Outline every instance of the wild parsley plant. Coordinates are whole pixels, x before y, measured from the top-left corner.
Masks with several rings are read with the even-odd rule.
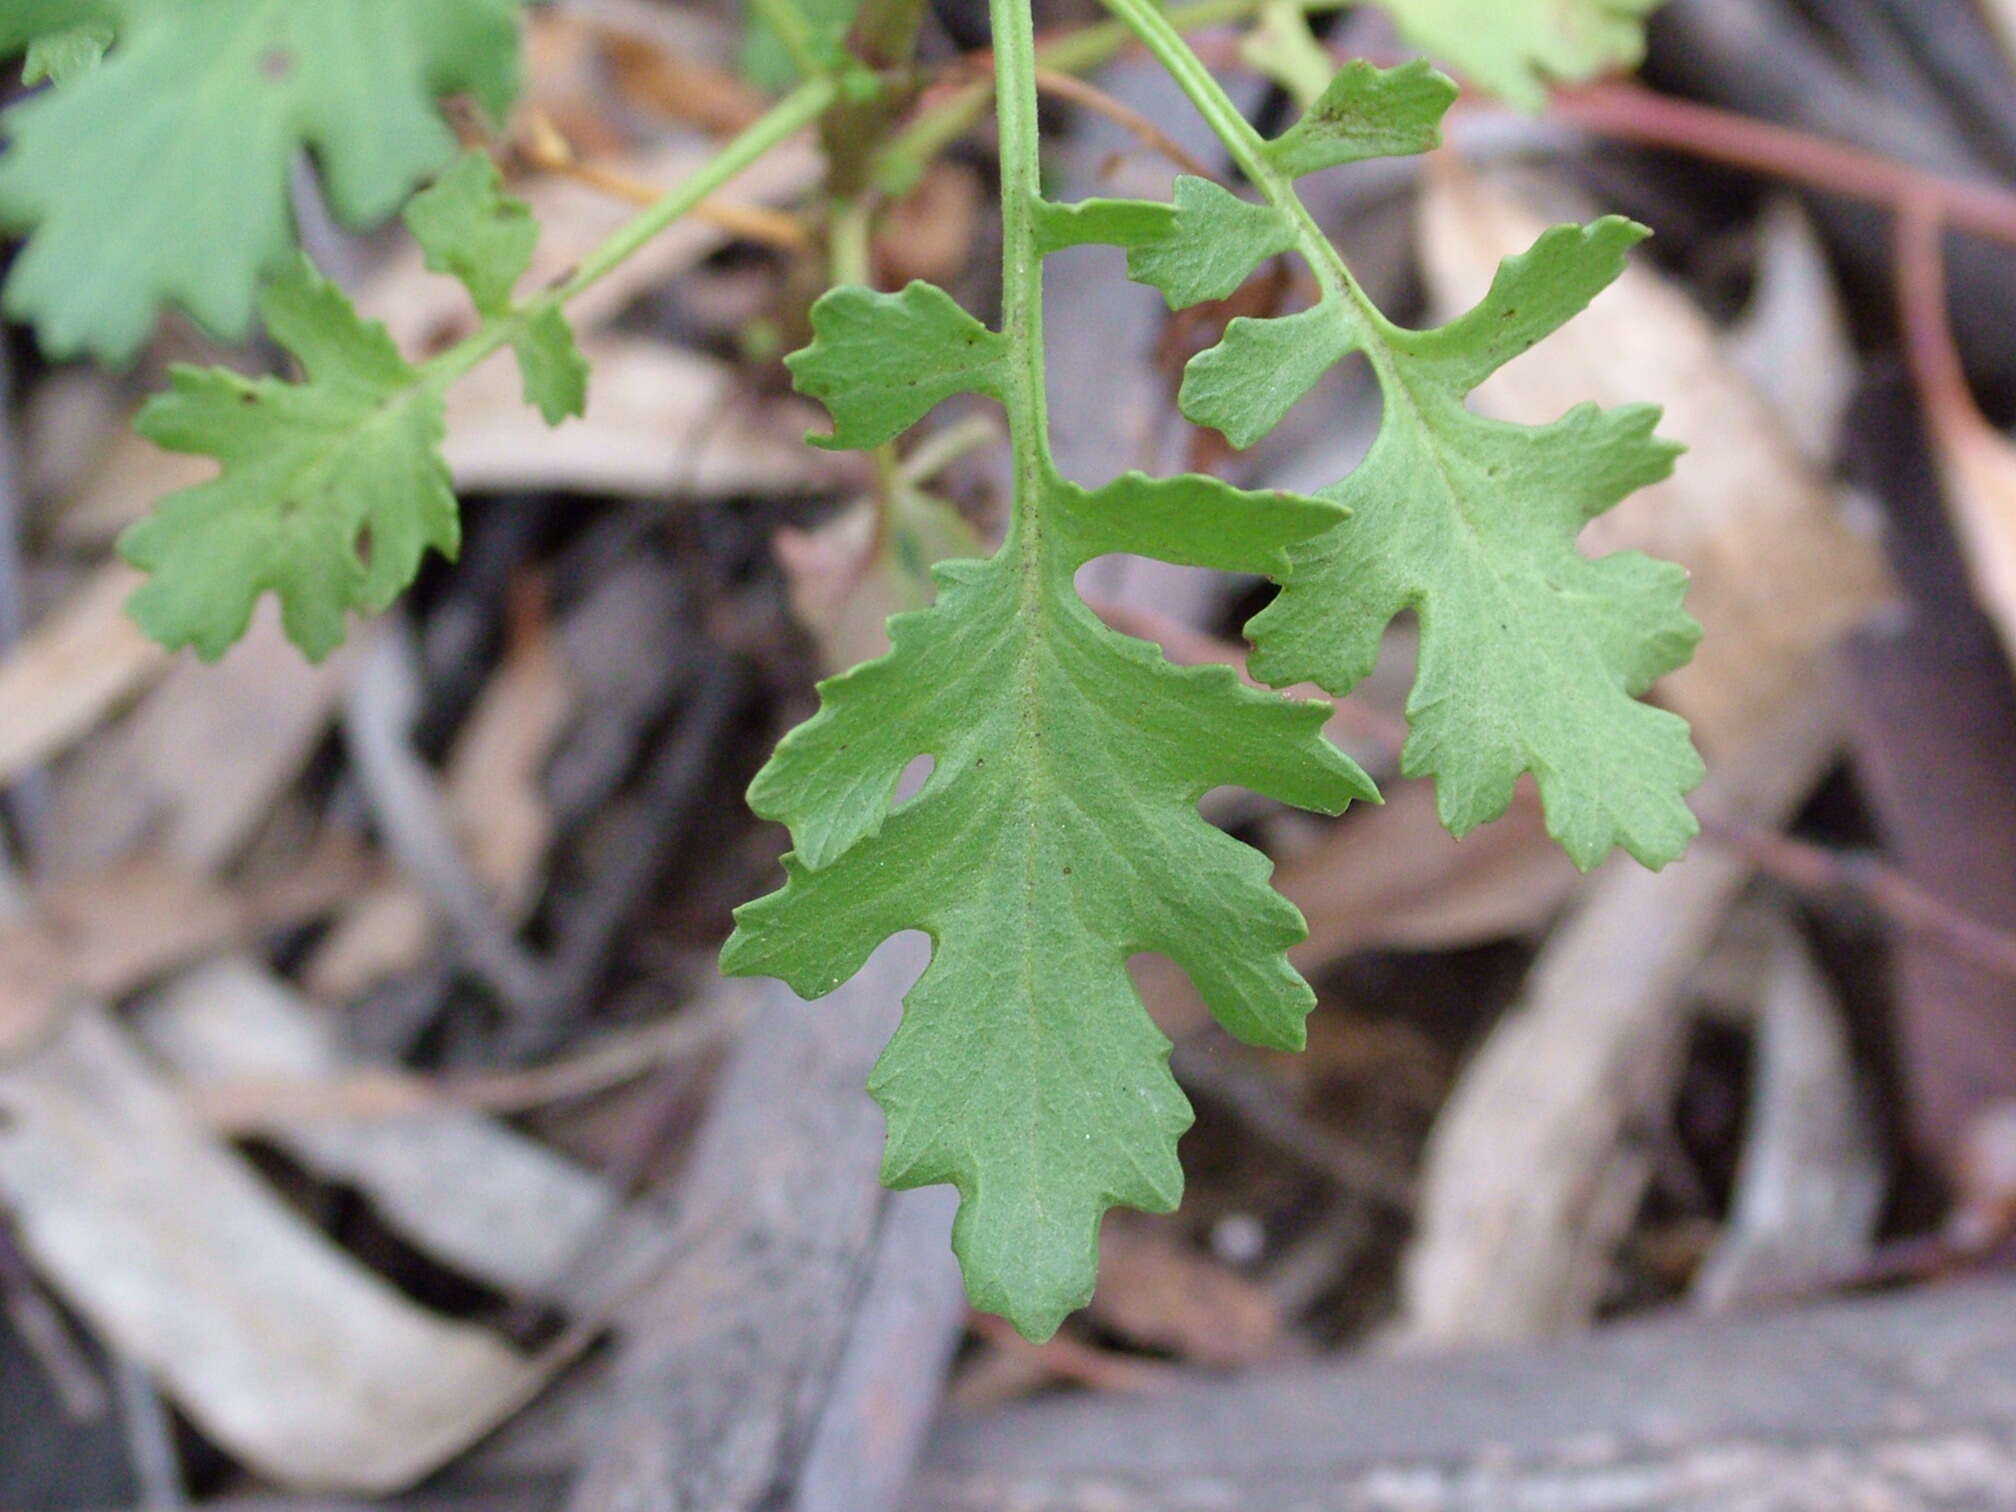
[[[1100,1216],[1117,1203],[1162,1212],[1179,1201],[1178,1139],[1192,1116],[1125,965],[1139,951],[1172,957],[1229,1032],[1256,1046],[1299,1047],[1314,995],[1285,958],[1304,924],[1268,883],[1269,862],[1199,816],[1206,791],[1232,784],[1326,815],[1378,796],[1369,778],[1322,736],[1328,705],[1255,689],[1224,667],[1182,667],[1097,619],[1073,587],[1085,561],[1118,551],[1271,578],[1280,592],[1248,627],[1256,679],[1345,692],[1365,676],[1394,616],[1416,615],[1421,647],[1402,768],[1435,781],[1442,819],[1459,834],[1502,813],[1520,775],[1536,778],[1552,833],[1582,867],[1620,847],[1652,867],[1676,859],[1696,829],[1683,798],[1702,774],[1683,722],[1640,699],[1695,643],[1680,570],[1628,552],[1592,561],[1576,550],[1582,525],[1674,465],[1650,407],[1579,408],[1542,428],[1487,421],[1465,404],[1477,384],[1580,312],[1619,272],[1643,229],[1617,218],[1553,230],[1504,266],[1480,306],[1438,330],[1406,330],[1375,307],[1297,195],[1304,175],[1435,146],[1457,86],[1426,63],[1350,65],[1310,84],[1305,116],[1273,140],[1260,137],[1184,39],[1183,28],[1321,7],[1335,0],[1105,0],[1116,22],[1066,41],[1083,68],[1130,36],[1158,58],[1229,152],[1245,188],[1179,178],[1170,201],[1052,201],[1042,194],[1030,0],[992,0],[1003,238],[1001,325],[988,327],[935,286],[833,288],[811,308],[814,341],[788,365],[834,422],[820,446],[885,449],[952,395],[985,395],[1007,413],[1015,483],[1007,533],[991,558],[940,563],[935,603],[891,620],[889,654],[821,684],[820,711],[782,741],[749,797],[793,836],[783,889],[740,909],[723,970],[779,976],[810,998],[842,984],[892,932],[923,929],[935,948],[869,1088],[888,1113],[887,1182],[956,1184],[963,1198],[954,1238],[973,1301],[1040,1339],[1092,1294]],[[437,100],[459,91],[501,120],[517,88],[519,0],[9,0],[0,10],[0,53],[24,53],[24,78],[54,81],[0,117],[0,222],[25,237],[0,301],[56,354],[128,359],[171,305],[225,338],[245,335],[255,314],[299,368],[292,380],[179,368],[137,422],[158,446],[216,458],[216,478],[170,496],[120,544],[147,576],[132,613],[163,644],[221,656],[270,591],[296,644],[318,658],[410,584],[428,550],[455,555],[459,513],[441,448],[446,388],[507,347],[549,425],[583,412],[590,382],[565,306],[746,166],[838,107],[885,130],[883,181],[962,120],[960,101],[904,122],[915,75],[886,61],[914,39],[921,0],[865,0],[875,68],[847,52],[836,6],[761,0],[772,73],[799,78],[769,111],[552,287],[520,297],[539,229],[483,153],[459,154]],[[1347,355],[1369,361],[1385,404],[1366,462],[1313,497],[1132,473],[1090,489],[1063,479],[1051,458],[1044,382],[1043,265],[1053,252],[1087,242],[1124,247],[1128,272],[1178,309],[1230,295],[1269,259],[1296,257],[1314,278],[1315,302],[1286,316],[1235,319],[1185,370],[1181,411],[1247,448]],[[1386,0],[1405,37],[1521,105],[1539,101],[1544,83],[1635,60],[1649,0]],[[308,148],[339,219],[365,227],[400,211],[432,268],[463,282],[479,324],[458,346],[416,362],[292,247],[289,176]],[[920,755],[934,760],[923,790],[898,804],[898,777]],[[1322,57],[1305,28],[1288,46],[1304,64]]]

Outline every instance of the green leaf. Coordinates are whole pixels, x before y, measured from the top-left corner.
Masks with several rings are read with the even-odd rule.
[[[1281,172],[1295,178],[1327,168],[1379,157],[1415,155],[1440,145],[1440,122],[1458,94],[1455,84],[1422,61],[1385,71],[1363,61],[1354,61],[1340,70],[1303,117],[1282,136],[1266,145],[1267,156]]]
[[[88,22],[66,30],[42,35],[29,42],[22,66],[22,83],[32,85],[46,81],[61,84],[96,67],[113,40],[114,31],[104,22]]]
[[[951,1181],[965,1198],[954,1236],[974,1305],[1002,1313],[1030,1337],[1046,1337],[1093,1289],[1099,1216],[1116,1202],[1166,1211],[1181,1190],[1174,1144],[1191,1115],[1167,1068],[1168,1044],[1148,1018],[1125,970],[1130,955],[1158,950],[1184,967],[1228,1030],[1256,1044],[1298,1046],[1313,996],[1282,954],[1304,934],[1299,914],[1266,886],[1268,861],[1204,821],[1196,805],[1209,788],[1232,783],[1327,813],[1376,794],[1363,773],[1321,738],[1327,708],[1249,689],[1227,668],[1174,668],[1151,646],[1105,627],[1075,593],[1074,572],[1091,557],[1122,550],[1227,570],[1279,575],[1289,549],[1330,529],[1336,507],[1286,494],[1241,492],[1213,479],[1125,477],[1092,492],[1063,480],[1025,433],[1014,527],[993,559],[940,564],[935,605],[891,619],[891,653],[821,685],[821,712],[786,738],[751,790],[752,806],[792,828],[785,890],[740,909],[723,969],[781,976],[808,997],[832,991],[892,932],[925,929],[936,949],[870,1085],[890,1120],[883,1179],[899,1187]],[[832,394],[837,434],[875,445],[951,392],[1003,393],[1006,340],[970,322],[942,292],[914,285],[900,296],[830,294],[793,372]],[[923,792],[892,810],[899,775],[920,754],[935,760]],[[843,383],[848,371],[863,373],[868,401]],[[892,367],[872,365],[878,346],[903,355]]]
[[[915,280],[898,294],[877,293],[854,285],[829,290],[811,309],[814,343],[785,359],[799,391],[824,403],[834,419],[834,434],[807,438],[814,444],[833,449],[864,449],[878,445],[905,430],[944,399],[963,391],[999,396],[1007,345],[1005,339],[968,314],[941,288]]]
[[[171,648],[192,645],[206,659],[217,659],[243,633],[259,595],[270,590],[280,599],[286,633],[313,660],[324,656],[343,640],[348,612],[382,610],[412,580],[428,547],[452,558],[460,541],[456,499],[439,448],[443,432],[441,394],[402,358],[381,324],[360,320],[341,291],[299,258],[265,290],[260,309],[269,333],[303,366],[302,382],[247,378],[225,369],[176,368],[170,389],[149,401],[136,423],[140,433],[167,450],[210,455],[222,464],[219,477],[173,494],[121,537],[120,551],[151,576],[131,600],[131,611],[147,633]]]
[[[537,408],[549,426],[585,413],[591,366],[577,345],[572,328],[558,307],[548,307],[535,314],[522,332],[513,339],[513,349],[521,368],[526,402]]]
[[[466,90],[495,115],[507,108],[517,85],[517,0],[110,0],[12,0],[0,22],[0,53],[87,22],[116,27],[117,40],[101,66],[10,108],[1,122],[10,143],[0,162],[0,224],[32,233],[8,276],[5,312],[34,323],[48,353],[125,360],[147,339],[161,305],[174,302],[221,338],[241,339],[249,328],[258,278],[282,261],[292,241],[289,176],[303,148],[313,150],[332,208],[344,223],[361,227],[382,221],[455,152],[455,139],[434,103],[440,95]]]
[[[414,197],[404,212],[405,223],[421,245],[427,268],[459,279],[468,290],[479,312],[488,317],[510,311],[514,288],[530,266],[540,230],[527,204],[504,193],[501,173],[487,153],[472,150],[455,160],[430,187]]]
[[[1308,384],[1310,369],[1354,349],[1371,357],[1386,397],[1383,423],[1367,461],[1325,494],[1353,511],[1351,525],[1295,551],[1293,570],[1280,596],[1249,625],[1255,674],[1275,684],[1311,680],[1340,693],[1370,673],[1387,622],[1407,609],[1419,617],[1420,653],[1403,764],[1409,775],[1435,775],[1441,818],[1458,835],[1504,812],[1520,773],[1536,776],[1552,833],[1584,868],[1619,844],[1649,866],[1676,859],[1698,828],[1682,797],[1703,775],[1683,720],[1635,698],[1690,655],[1699,630],[1683,608],[1686,573],[1633,552],[1591,561],[1574,548],[1585,522],[1670,472],[1679,449],[1653,435],[1658,411],[1638,405],[1606,413],[1584,406],[1543,429],[1485,420],[1465,407],[1466,394],[1493,371],[1573,317],[1618,274],[1644,229],[1615,217],[1586,228],[1554,228],[1525,256],[1508,261],[1479,309],[1439,330],[1411,333],[1340,297],[1286,320],[1235,322],[1223,344],[1193,362],[1180,398],[1186,413],[1246,444]]]
[[[1130,271],[1177,297],[1207,290],[1168,271],[1224,263],[1216,289],[1279,248],[1280,227],[1315,268],[1322,296],[1312,307],[1280,318],[1231,320],[1221,341],[1188,362],[1178,400],[1184,414],[1244,449],[1258,443],[1331,368],[1355,351],[1368,356],[1385,400],[1380,432],[1364,465],[1321,495],[1349,508],[1351,522],[1295,549],[1282,593],[1248,625],[1254,674],[1277,687],[1309,681],[1341,695],[1370,672],[1387,625],[1403,611],[1419,616],[1421,648],[1402,769],[1436,778],[1440,817],[1459,835],[1503,813],[1522,772],[1536,776],[1552,833],[1584,868],[1619,845],[1650,866],[1677,859],[1698,827],[1683,798],[1703,774],[1683,720],[1637,701],[1655,679],[1687,661],[1700,630],[1684,611],[1685,573],[1632,553],[1590,562],[1574,546],[1585,522],[1671,471],[1678,448],[1655,438],[1656,410],[1576,411],[1548,428],[1515,427],[1473,415],[1464,400],[1481,381],[1575,316],[1619,274],[1644,229],[1621,219],[1553,230],[1526,256],[1509,260],[1480,307],[1437,332],[1407,332],[1382,318],[1299,207],[1291,179],[1302,173],[1383,151],[1414,153],[1433,145],[1455,89],[1421,62],[1383,71],[1358,62],[1343,69],[1301,123],[1271,143],[1252,136],[1240,146],[1266,206],[1179,185],[1175,212],[1161,224],[1102,205],[1074,224],[1130,246]]]
[[[1662,0],[1456,0],[1381,0],[1409,41],[1453,65],[1471,81],[1524,108],[1539,110],[1549,81],[1578,82],[1612,70],[1634,68],[1644,55],[1646,20]]]
[[[1177,559],[1279,571],[1278,547],[1327,526],[1333,516],[1304,500],[1240,495],[1220,484],[1132,479],[1090,495],[1055,480],[1047,516],[1066,536],[1033,590],[1018,571],[1012,544],[991,561],[941,565],[936,606],[892,620],[892,654],[822,685],[822,713],[788,737],[750,795],[759,813],[788,822],[798,843],[784,891],[741,909],[723,969],[779,975],[808,997],[832,990],[891,932],[926,929],[937,949],[869,1086],[890,1119],[883,1179],[898,1187],[952,1181],[966,1198],[954,1236],[973,1302],[1041,1338],[1092,1293],[1099,1216],[1114,1203],[1167,1211],[1181,1192],[1174,1144],[1190,1113],[1166,1066],[1169,1045],[1149,1020],[1124,969],[1131,954],[1157,950],[1183,966],[1227,1029],[1256,1044],[1296,1048],[1313,996],[1282,954],[1305,933],[1296,910],[1267,887],[1268,861],[1202,820],[1195,805],[1210,787],[1235,783],[1325,813],[1374,794],[1368,781],[1320,737],[1327,709],[1249,690],[1226,668],[1173,668],[1151,647],[1102,626],[1070,589],[1070,567],[1118,541]],[[936,758],[924,792],[891,813],[888,803],[906,762],[922,753]],[[1129,514],[1152,526],[1132,534]]]

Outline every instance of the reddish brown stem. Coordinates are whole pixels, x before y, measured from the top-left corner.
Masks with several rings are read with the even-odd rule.
[[[1615,82],[1556,92],[1549,112],[1554,118],[1600,135],[1683,152],[1899,211],[1918,200],[1934,206],[1951,227],[2016,246],[2016,194],[1990,183],[1949,178],[1898,160],[1740,114],[1666,96],[1636,84]]]

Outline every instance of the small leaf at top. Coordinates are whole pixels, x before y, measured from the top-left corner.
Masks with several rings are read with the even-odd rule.
[[[1039,241],[1045,253],[1084,243],[1109,243],[1125,248],[1130,278],[1161,290],[1171,309],[1181,309],[1208,300],[1229,298],[1262,262],[1293,247],[1295,229],[1291,218],[1274,207],[1242,199],[1214,182],[1183,174],[1175,180],[1172,205],[1147,201],[1094,199],[1070,204],[1043,203],[1039,208]]]
[[[1417,61],[1392,69],[1381,69],[1363,60],[1351,62],[1338,72],[1304,116],[1284,134],[1266,145],[1267,157],[1283,172],[1297,177],[1335,166],[1381,157],[1419,154],[1439,146],[1441,120],[1458,95],[1457,86],[1424,62]]]
[[[811,308],[814,343],[785,359],[799,391],[824,403],[834,419],[833,435],[808,437],[814,444],[833,449],[867,449],[895,437],[945,399],[959,393],[998,394],[1006,345],[1004,338],[978,321],[936,286],[915,280],[897,294],[844,285],[825,294]]]
[[[529,268],[540,230],[527,204],[503,191],[502,175],[487,153],[471,150],[455,160],[430,187],[415,196],[404,211],[404,220],[422,248],[427,268],[461,280],[480,313],[489,316],[509,311],[515,286]]]
[[[453,557],[460,541],[457,504],[439,448],[443,432],[441,397],[400,355],[382,324],[360,320],[341,291],[299,257],[262,295],[261,312],[271,336],[301,362],[301,382],[245,377],[225,369],[176,368],[170,389],[148,401],[135,426],[165,450],[212,455],[222,464],[219,477],[169,496],[120,538],[121,553],[150,576],[129,605],[145,631],[172,649],[187,644],[213,661],[243,634],[258,596],[270,590],[279,598],[287,634],[312,660],[324,656],[343,640],[348,612],[382,610],[412,579],[429,547]]]

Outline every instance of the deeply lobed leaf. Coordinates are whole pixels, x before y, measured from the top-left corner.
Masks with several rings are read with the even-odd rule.
[[[517,91],[517,0],[203,0],[13,0],[0,17],[0,55],[85,24],[111,28],[117,39],[102,64],[9,109],[3,121],[10,144],[0,162],[0,225],[32,233],[7,278],[6,313],[34,324],[48,353],[125,360],[146,338],[163,303],[176,303],[218,336],[236,340],[247,332],[260,276],[278,265],[290,245],[289,174],[303,147],[313,150],[332,206],[344,223],[361,227],[384,220],[455,151],[455,139],[435,106],[439,95],[465,90],[499,116]]]
[[[723,969],[781,976],[808,997],[844,982],[888,934],[915,927],[933,935],[934,955],[870,1084],[890,1119],[884,1178],[897,1187],[951,1181],[964,1199],[954,1238],[973,1301],[1043,1338],[1092,1291],[1099,1216],[1116,1202],[1164,1211],[1181,1189],[1174,1144],[1191,1114],[1167,1067],[1168,1044],[1148,1018],[1125,970],[1131,954],[1157,950],[1178,961],[1228,1029],[1255,1044],[1297,1046],[1313,996],[1282,953],[1304,933],[1298,912],[1266,886],[1269,862],[1203,820],[1196,805],[1209,788],[1232,783],[1326,813],[1375,794],[1367,778],[1321,737],[1327,709],[1248,689],[1225,667],[1176,669],[1155,648],[1105,627],[1076,595],[1072,574],[1088,559],[1118,549],[1235,571],[1280,573],[1287,549],[1330,528],[1336,507],[1280,493],[1245,493],[1211,479],[1125,477],[1089,493],[1044,468],[1023,480],[1010,539],[992,560],[941,564],[937,604],[891,620],[891,653],[821,685],[821,712],[786,738],[750,792],[754,808],[791,826],[786,888],[740,910]],[[998,388],[999,371],[967,357],[988,341],[943,342],[945,329],[967,333],[947,295],[915,285],[898,297],[842,288],[820,301],[814,345],[793,364],[802,381],[843,374],[874,353],[870,399],[842,392],[836,433],[878,439],[922,411],[914,395]],[[935,760],[923,792],[892,811],[899,775],[920,754]]]
[[[165,449],[215,456],[223,469],[217,478],[171,495],[121,537],[120,549],[151,577],[134,595],[130,609],[148,634],[172,648],[191,644],[206,659],[216,659],[243,634],[258,596],[270,590],[279,598],[287,634],[317,660],[342,642],[350,610],[381,610],[410,582],[429,546],[451,557],[459,545],[458,506],[438,448],[443,435],[441,398],[401,356],[382,324],[360,320],[344,295],[301,257],[265,290],[260,310],[271,337],[300,360],[304,380],[249,379],[225,369],[176,368],[170,389],[149,401],[135,424],[140,433]]]
[[[1655,867],[1679,856],[1698,827],[1683,798],[1703,775],[1683,720],[1637,700],[1657,677],[1685,662],[1700,632],[1683,607],[1685,572],[1630,552],[1591,562],[1574,548],[1585,522],[1671,471],[1678,449],[1654,436],[1655,409],[1577,410],[1547,428],[1516,427],[1472,414],[1464,401],[1482,380],[1563,325],[1618,276],[1644,228],[1614,217],[1587,228],[1556,227],[1525,256],[1508,260],[1480,307],[1437,331],[1405,331],[1382,318],[1319,242],[1336,275],[1317,304],[1284,317],[1233,319],[1220,342],[1188,363],[1178,401],[1185,414],[1243,448],[1256,444],[1338,362],[1356,351],[1369,357],[1386,401],[1380,431],[1365,464],[1321,495],[1349,508],[1350,522],[1296,548],[1281,594],[1248,625],[1254,674],[1278,686],[1308,680],[1341,694],[1370,672],[1387,624],[1404,611],[1418,615],[1421,651],[1402,769],[1436,779],[1441,817],[1459,835],[1503,812],[1521,773],[1537,777],[1552,832],[1579,865],[1591,866],[1616,845]],[[1431,145],[1454,89],[1419,63],[1387,72],[1354,63],[1264,157],[1283,176],[1361,155],[1380,140],[1410,151]],[[1178,181],[1175,215],[1163,222],[1103,207],[1095,223],[1129,247],[1130,270],[1141,276],[1144,248],[1163,261],[1148,278],[1177,305],[1214,292],[1159,271],[1209,259],[1229,273],[1280,250],[1267,216],[1285,212],[1205,189],[1240,208],[1218,210],[1211,226],[1180,208],[1201,196],[1195,179]]]

